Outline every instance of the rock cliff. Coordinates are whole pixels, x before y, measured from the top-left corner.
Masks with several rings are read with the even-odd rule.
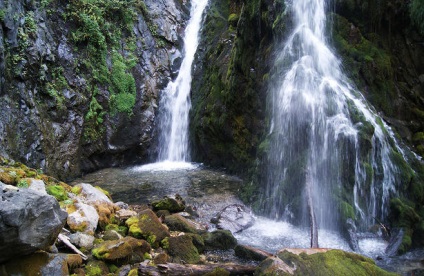
[[[92,1],[80,0],[69,3],[65,1],[14,1],[0,0],[0,110],[0,153],[43,169],[53,175],[68,178],[102,167],[125,164],[146,159],[148,150],[154,135],[155,115],[158,103],[158,92],[172,77],[180,57],[181,39],[187,17],[187,7],[180,1],[111,1]]]

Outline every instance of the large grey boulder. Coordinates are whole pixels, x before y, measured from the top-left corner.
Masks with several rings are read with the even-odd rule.
[[[12,189],[10,186],[0,183],[0,263],[17,256],[29,254],[41,249],[46,249],[54,243],[66,221],[67,213],[62,210],[54,197],[47,195],[28,189]]]

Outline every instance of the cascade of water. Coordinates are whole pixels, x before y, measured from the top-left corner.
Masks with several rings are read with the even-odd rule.
[[[290,219],[299,223],[308,224],[309,218],[306,202],[312,202],[318,226],[327,229],[340,229],[339,221],[353,216],[365,228],[375,223],[375,218],[382,220],[387,215],[386,211],[389,197],[395,193],[395,183],[398,172],[391,159],[397,149],[390,146],[391,138],[383,123],[368,105],[359,92],[354,89],[342,72],[340,62],[327,45],[325,33],[326,13],[325,0],[295,0],[287,4],[294,17],[294,29],[286,41],[276,61],[270,100],[271,116],[267,165],[268,169],[264,199],[262,205],[264,212],[277,218]]]
[[[191,72],[192,65],[199,41],[199,33],[201,26],[203,12],[208,4],[208,0],[191,0],[190,19],[185,31],[184,42],[184,57],[177,77],[174,81],[169,83],[165,90],[163,91],[160,103],[162,110],[160,125],[159,152],[159,161],[182,162],[187,162],[190,158],[188,143],[188,135],[189,111],[191,107],[190,95],[191,83],[192,79]]]

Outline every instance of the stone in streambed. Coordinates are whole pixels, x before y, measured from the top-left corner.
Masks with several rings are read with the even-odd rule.
[[[237,245],[237,241],[236,239],[229,230],[215,230],[217,231],[209,232],[202,234],[202,238],[204,239],[205,246],[205,250],[225,250],[232,249]]]
[[[173,262],[180,262],[192,264],[198,263],[200,261],[200,257],[199,253],[197,249],[194,245],[192,241],[192,237],[185,235],[178,235],[180,236],[166,238],[163,243],[169,255],[173,258]]]
[[[128,235],[138,238],[142,238],[146,240],[154,247],[158,247],[160,242],[165,238],[170,236],[168,228],[164,225],[163,225],[159,219],[153,211],[149,209],[139,212],[139,215],[134,217],[129,218],[125,223],[129,228]]]
[[[261,261],[262,261],[272,256],[272,254],[268,252],[255,248],[245,245],[239,245],[239,244],[234,248],[235,252],[235,255],[240,258],[248,260]]]
[[[167,210],[171,213],[175,213],[184,211],[185,207],[185,203],[179,195],[175,195],[177,196],[174,198],[168,197],[164,197],[163,199],[156,201],[152,202],[152,206],[154,211],[161,210]]]
[[[164,223],[168,226],[171,231],[178,231],[182,232],[191,233],[205,232],[207,230],[203,226],[191,220],[187,219],[183,217],[179,214],[175,214],[167,216],[166,215]]]
[[[108,241],[102,243],[92,250],[92,253],[94,257],[100,260],[118,263],[131,263],[140,262],[144,260],[145,254],[150,252],[151,246],[144,240],[138,239],[131,237],[126,237],[118,240]]]

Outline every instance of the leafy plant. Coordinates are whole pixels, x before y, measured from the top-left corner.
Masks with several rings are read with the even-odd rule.
[[[22,179],[23,180],[19,180],[18,184],[17,182],[17,187],[22,188],[28,188],[29,186],[28,182],[26,180]]]

